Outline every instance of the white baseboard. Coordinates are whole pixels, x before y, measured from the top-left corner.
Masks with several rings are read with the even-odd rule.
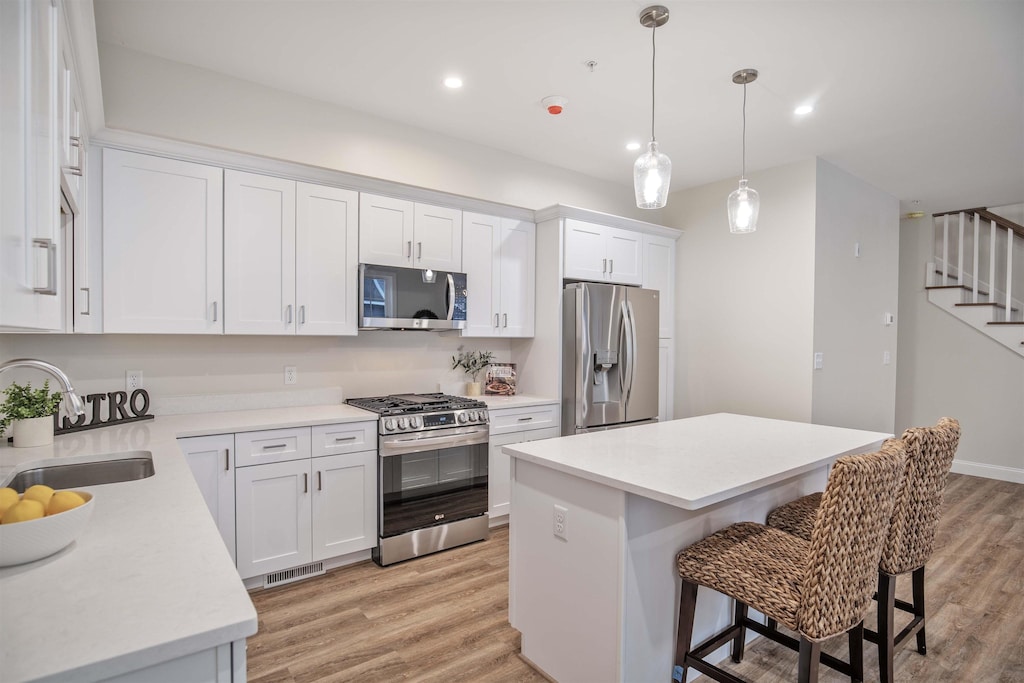
[[[955,473],[1006,481],[1014,483],[1024,484],[1024,468],[1018,468],[994,465],[958,460],[954,460],[951,471]]]

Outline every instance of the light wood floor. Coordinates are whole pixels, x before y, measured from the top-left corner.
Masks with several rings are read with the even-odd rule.
[[[507,623],[508,530],[499,529],[486,541],[383,569],[369,562],[336,570],[323,577],[251,594],[259,616],[259,633],[248,640],[248,671],[250,683],[300,683],[310,681],[545,681],[518,656],[519,636]],[[918,655],[911,642],[895,656],[896,680],[933,683],[1024,683],[1024,485],[951,474],[935,552],[927,568],[928,656]],[[748,647],[744,663],[726,667],[758,683],[778,683],[796,680],[796,654],[762,638]],[[877,681],[877,656],[872,645],[865,644],[865,681]],[[836,683],[850,680],[824,668],[822,683]],[[845,637],[825,648],[845,658]],[[899,580],[898,595],[909,600],[909,579]]]

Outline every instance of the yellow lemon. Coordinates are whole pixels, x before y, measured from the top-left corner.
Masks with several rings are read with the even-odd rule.
[[[82,496],[73,491],[57,491],[51,498],[46,508],[46,515],[54,515],[65,511],[70,510],[82,505],[86,502]]]
[[[22,499],[22,500],[8,508],[5,512],[0,523],[6,524],[19,522],[42,518],[44,515],[44,509],[43,504],[36,500],[28,499]]]
[[[54,489],[46,485],[38,484],[28,488],[23,495],[23,500],[34,500],[40,502],[45,509],[54,493]]]
[[[5,511],[11,506],[20,500],[19,494],[13,488],[2,488],[0,491],[0,517],[1,519]]]

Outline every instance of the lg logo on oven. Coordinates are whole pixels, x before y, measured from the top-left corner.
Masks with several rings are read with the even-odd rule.
[[[437,521],[441,520],[445,518],[445,516],[442,512],[441,514],[436,514],[434,517],[435,521]]]

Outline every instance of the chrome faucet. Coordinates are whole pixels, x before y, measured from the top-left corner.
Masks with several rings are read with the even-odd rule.
[[[57,367],[47,362],[30,358],[10,360],[0,365],[0,373],[10,368],[21,367],[33,368],[44,371],[56,378],[63,388],[63,392],[68,400],[68,411],[76,416],[85,414],[84,404],[81,399],[75,392],[67,375]]]

